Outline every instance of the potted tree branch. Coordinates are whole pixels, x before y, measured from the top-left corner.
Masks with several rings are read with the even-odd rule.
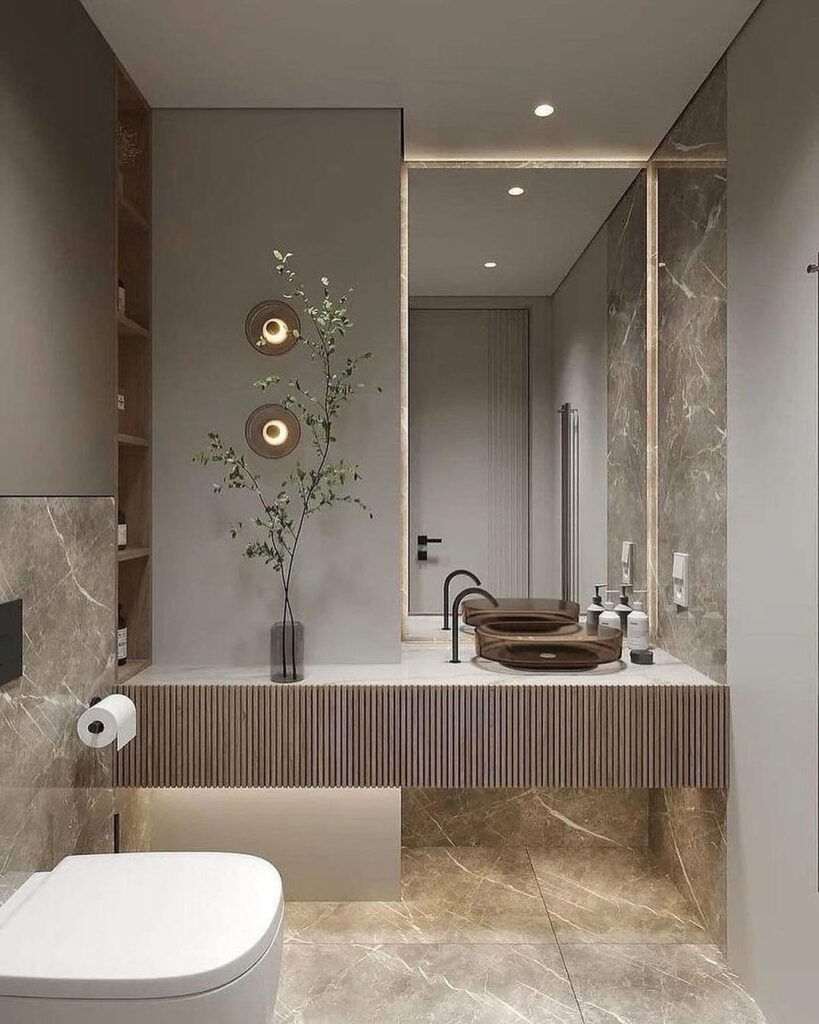
[[[297,376],[284,382],[280,376],[269,375],[252,383],[254,388],[264,392],[284,386],[286,392],[278,398],[282,406],[297,416],[309,437],[310,452],[276,485],[263,480],[261,470],[218,433],[208,433],[208,446],[193,457],[196,462],[221,465],[221,479],[212,486],[216,494],[225,488],[252,492],[259,508],[250,521],[232,523],[229,534],[235,539],[250,528],[256,534],[245,543],[243,553],[246,558],[260,558],[278,574],[282,601],[282,618],[271,627],[271,681],[293,682],[303,678],[303,624],[295,618],[291,597],[296,565],[307,523],[319,511],[341,504],[356,504],[372,518],[372,513],[354,491],[362,476],[358,466],[332,457],[337,419],[350,401],[369,385],[358,380],[361,364],[372,357],[371,351],[356,355],[344,355],[347,333],[353,325],[347,314],[349,291],[336,298],[326,277],[321,279],[323,294],[317,303],[311,299],[290,264],[292,254],[275,250],[276,271],[291,287],[287,297],[301,305],[309,328],[297,338],[317,368],[318,385],[312,387]]]

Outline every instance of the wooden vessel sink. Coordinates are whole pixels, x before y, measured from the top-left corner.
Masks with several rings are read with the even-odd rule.
[[[496,662],[509,668],[542,671],[557,669],[587,669],[619,660],[622,653],[622,633],[619,629],[603,626],[590,629],[578,623],[558,625],[542,620],[509,618],[504,620],[478,625],[475,634],[475,648],[478,656]]]

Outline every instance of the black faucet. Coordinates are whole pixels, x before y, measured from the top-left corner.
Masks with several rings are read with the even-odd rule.
[[[473,594],[478,594],[488,599],[494,607],[498,607],[498,601],[494,596],[484,589],[479,587],[468,587],[458,593],[453,602],[451,614],[452,622],[452,644],[451,648],[452,656],[450,661],[455,664],[460,663],[458,644],[459,631],[458,624],[459,607],[462,600],[467,596]]]
[[[442,630],[449,630],[449,595],[450,583],[457,575],[465,575],[472,579],[477,586],[481,586],[481,580],[472,571],[465,569],[456,569],[449,573],[446,577],[443,584],[443,621]]]

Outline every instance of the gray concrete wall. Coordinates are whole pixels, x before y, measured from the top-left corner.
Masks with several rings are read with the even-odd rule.
[[[733,764],[729,808],[729,953],[732,963],[774,1024],[810,1024],[816,1020],[819,984],[815,955],[819,944],[819,898],[817,888],[817,279],[804,273],[819,248],[819,95],[816,82],[819,9],[814,0],[766,0],[729,52],[728,355],[728,679],[732,690]]]
[[[0,299],[0,495],[111,495],[114,487],[114,140],[115,106],[113,56],[77,0],[3,0],[0,17]]]
[[[273,269],[273,248],[292,250],[300,274],[316,288],[325,273],[335,286],[355,287],[350,312],[356,328],[349,334],[350,350],[375,352],[365,374],[384,390],[355,399],[339,429],[338,455],[360,464],[365,478],[359,494],[373,508],[374,520],[352,507],[326,510],[309,525],[297,573],[295,612],[307,625],[307,660],[314,662],[385,662],[398,660],[400,637],[399,558],[399,215],[400,117],[396,110],[172,110],[156,112],[154,130],[154,660],[161,664],[266,664],[269,624],[281,613],[276,577],[269,567],[242,558],[240,545],[227,537],[229,522],[247,517],[252,505],[241,493],[211,494],[213,473],[190,461],[211,430],[220,432],[242,449],[245,418],[264,399],[250,384],[268,373],[311,376],[304,353],[296,349],[277,359],[258,354],[244,339],[243,321],[252,304],[287,291]],[[282,470],[274,462],[264,467],[265,478],[278,481]]]
[[[607,335],[608,319],[607,296],[607,227],[603,226],[551,298],[552,320],[552,378],[555,410],[567,401],[578,410],[579,468],[579,599],[582,609],[589,605],[594,584],[605,581],[607,562]],[[554,460],[551,502],[556,520],[560,518],[560,451]]]

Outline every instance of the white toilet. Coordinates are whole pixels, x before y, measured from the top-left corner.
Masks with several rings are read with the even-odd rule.
[[[256,857],[226,853],[146,853],[68,857],[50,872],[35,874],[0,908],[0,1021],[4,1024],[268,1024],[272,1019],[281,962],[283,898],[280,876],[271,864]]]

